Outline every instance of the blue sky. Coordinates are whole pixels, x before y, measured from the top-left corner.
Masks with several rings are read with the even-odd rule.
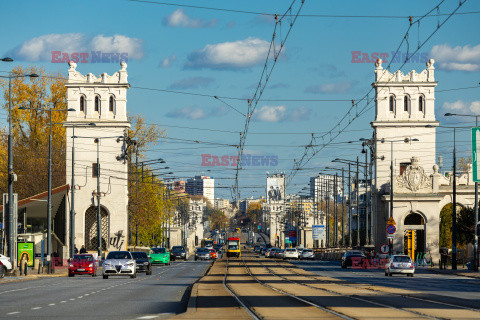
[[[0,71],[4,72],[18,64],[44,66],[47,71],[67,73],[67,63],[52,63],[51,51],[78,52],[128,53],[128,74],[132,87],[128,92],[128,112],[145,116],[148,122],[165,128],[170,139],[162,140],[147,153],[150,159],[163,157],[177,177],[186,177],[198,174],[212,175],[216,180],[216,196],[229,198],[234,175],[233,166],[202,167],[202,154],[234,156],[237,152],[235,146],[239,141],[239,132],[243,131],[245,118],[231,107],[245,113],[248,109],[246,100],[223,99],[229,106],[214,98],[145,90],[139,88],[162,89],[228,97],[251,98],[258,83],[274,27],[273,19],[269,16],[160,5],[117,0],[72,2],[58,1],[17,1],[3,4],[0,16],[3,30],[0,45],[0,56],[12,56],[16,62],[12,64],[0,63]],[[361,98],[374,80],[374,63],[352,63],[352,50],[367,53],[390,53],[396,50],[408,26],[407,18],[363,18],[299,17],[273,72],[262,98],[283,100],[314,99],[348,100]],[[300,157],[312,134],[328,131],[345,113],[351,105],[349,101],[319,102],[263,101],[259,103],[251,123],[245,150],[246,154],[278,157],[278,165],[246,166],[240,175],[241,196],[264,195],[265,172],[291,171],[294,159]],[[426,44],[419,52],[436,59],[436,78],[439,90],[476,86],[480,81],[480,14],[454,15]],[[301,14],[419,16],[436,6],[437,1],[370,1],[366,2],[306,0]],[[436,115],[443,125],[470,125],[463,119],[444,119],[444,112],[480,113],[480,88],[440,92],[436,96]],[[360,154],[361,144],[332,146],[319,153],[290,183],[286,193],[295,193],[308,183],[308,179],[337,156],[352,158]],[[176,3],[268,13],[282,13],[290,4],[292,0],[232,1],[207,0],[203,1],[171,1]],[[372,108],[337,138],[338,142],[370,137],[372,132],[369,123],[374,119]],[[436,16],[422,20],[420,31],[413,27],[409,39],[411,48],[427,38],[438,23]],[[82,73],[113,73],[119,70],[118,63],[91,63],[91,56],[89,63],[78,63],[77,70]],[[438,129],[437,155],[445,155],[445,168],[449,165],[452,137],[447,129]],[[460,156],[468,155],[470,151],[468,131],[463,129],[457,139]],[[468,0],[458,12],[480,12],[480,2]],[[448,13],[458,4],[457,0],[447,0],[440,8],[440,13]],[[425,63],[407,63],[401,71],[424,70]],[[391,68],[394,72],[401,64],[393,63]],[[405,45],[400,51],[407,53]],[[0,118],[6,119],[3,110]]]

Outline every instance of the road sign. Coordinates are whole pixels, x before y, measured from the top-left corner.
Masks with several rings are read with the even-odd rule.
[[[387,225],[394,225],[395,227],[396,224],[394,219],[392,218],[394,217],[390,217],[388,221],[387,220]]]
[[[325,225],[313,225],[312,228],[312,236],[313,240],[320,240],[324,238],[325,236]]]
[[[385,254],[389,253],[389,245],[387,244],[385,244],[381,246],[381,249],[380,249],[383,254]]]
[[[388,225],[386,229],[387,233],[390,234],[394,234],[396,232],[396,228],[395,225]]]
[[[476,182],[480,182],[480,173],[478,163],[478,157],[477,152],[480,151],[480,129],[479,127],[476,127],[472,128],[472,154],[473,176],[473,181]]]
[[[261,228],[261,225],[258,225],[258,230],[262,229]]]

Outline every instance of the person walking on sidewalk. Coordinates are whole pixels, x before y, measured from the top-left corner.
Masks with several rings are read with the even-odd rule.
[[[87,252],[87,251],[84,245],[83,244],[80,250],[80,254],[88,253]]]
[[[78,254],[79,251],[75,243],[74,248],[74,254]]]

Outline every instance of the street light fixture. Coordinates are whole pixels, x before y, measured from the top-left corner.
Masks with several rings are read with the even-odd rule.
[[[9,95],[8,112],[8,122],[9,126],[8,133],[8,199],[7,216],[8,222],[5,226],[8,234],[7,239],[7,247],[8,251],[7,255],[10,257],[14,270],[16,267],[16,258],[14,255],[14,249],[16,241],[14,237],[14,231],[16,227],[16,222],[13,221],[13,184],[14,180],[13,163],[13,145],[12,128],[11,109],[12,111],[11,93],[12,89],[11,84],[11,79],[26,77],[35,78],[39,76],[34,73],[26,75],[13,75],[11,71],[8,76],[0,76],[0,78],[4,78],[8,79],[9,83],[9,90],[8,97]],[[11,62],[14,60],[7,57],[7,58],[0,59],[5,62]]]

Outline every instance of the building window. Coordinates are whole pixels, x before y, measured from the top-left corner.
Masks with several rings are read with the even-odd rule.
[[[390,112],[394,112],[395,104],[395,98],[392,94],[389,99],[389,110]]]
[[[81,112],[85,112],[85,98],[86,97],[82,96],[80,98],[80,110]]]
[[[408,96],[405,96],[404,99],[404,111],[407,112],[409,111],[409,100]]]
[[[100,101],[99,96],[95,96],[95,106],[94,110],[95,112],[99,112],[100,106]]]
[[[419,97],[419,112],[424,112],[424,99],[422,95],[420,96]]]
[[[114,112],[114,97],[112,96],[110,96],[109,101],[109,110],[110,112]]]
[[[412,164],[409,162],[406,163],[400,163],[400,175],[402,175],[406,168],[410,165]]]

